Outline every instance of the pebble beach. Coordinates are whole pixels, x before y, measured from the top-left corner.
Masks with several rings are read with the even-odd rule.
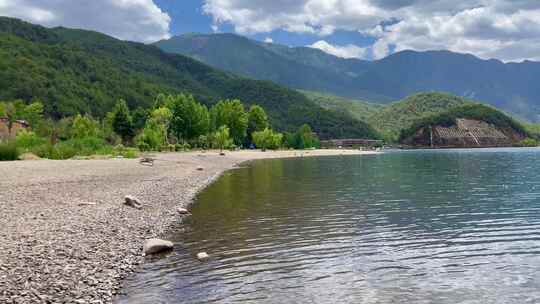
[[[154,155],[154,166],[141,165],[138,159],[76,160],[55,161],[45,160],[6,162],[0,164],[0,303],[112,303],[125,277],[143,263],[142,246],[146,239],[159,237],[181,220],[176,208],[188,208],[196,194],[224,172],[247,161],[266,158],[305,157],[312,156],[369,154],[375,152],[362,152],[354,150],[315,150],[311,151],[281,151],[271,152],[249,151],[227,152],[225,156],[220,156],[218,152],[159,153]],[[136,196],[142,205],[141,209],[124,205],[124,196]]]

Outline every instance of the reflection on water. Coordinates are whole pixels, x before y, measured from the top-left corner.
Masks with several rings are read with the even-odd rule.
[[[176,243],[175,253],[147,262],[140,272],[128,280],[120,303],[540,303],[540,150],[505,150],[412,151],[370,156],[353,156],[259,161],[249,167],[229,172],[200,195],[183,232],[170,236]],[[207,251],[213,259],[201,264],[193,257],[200,251]]]

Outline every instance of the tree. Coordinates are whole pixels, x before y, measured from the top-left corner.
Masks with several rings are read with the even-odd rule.
[[[163,144],[167,143],[167,139],[169,134],[169,128],[172,118],[172,113],[169,109],[165,107],[161,107],[161,108],[156,109],[152,112],[150,120],[153,124],[157,125],[161,132],[161,144]]]
[[[262,131],[269,127],[269,123],[267,115],[263,108],[257,105],[250,106],[250,109],[248,115],[248,124],[247,133],[249,142],[253,142],[252,133]]]
[[[163,125],[158,124],[156,120],[152,119],[149,119],[146,124],[144,128],[138,136],[136,137],[135,142],[140,150],[144,151],[151,150],[158,150],[162,146],[166,139],[163,135],[164,134]]]
[[[20,115],[19,119],[22,119],[28,122],[30,126],[34,129],[38,127],[39,123],[43,120],[43,117],[44,107],[42,103],[38,101],[35,101],[30,104],[25,106],[21,114]]]
[[[252,133],[254,144],[263,151],[267,149],[277,149],[281,147],[283,140],[283,135],[280,133],[276,133],[270,129],[268,127],[262,131]]]
[[[318,137],[313,133],[310,126],[305,124],[298,129],[296,133],[292,134],[286,134],[286,138],[287,146],[291,148],[298,149],[305,149],[317,147],[321,144],[320,143]]]
[[[39,123],[43,120],[43,110],[44,108],[42,102],[34,102],[30,104],[26,104],[21,100],[17,100],[13,102],[4,103],[0,103],[0,117],[7,118],[8,120],[8,128],[11,133],[12,124],[17,120],[25,120],[33,129],[37,128]]]
[[[192,95],[181,94],[173,97],[170,105],[172,113],[171,127],[172,131],[179,139],[190,140],[198,138],[200,136],[208,133],[210,126],[210,119],[209,112],[207,107],[197,102]]]
[[[12,103],[7,103],[4,108],[5,116],[8,122],[8,133],[11,134],[11,129],[12,131],[13,124],[16,120],[16,109],[14,104]]]
[[[128,142],[133,138],[134,134],[134,129],[132,119],[129,110],[128,106],[124,100],[120,99],[117,103],[113,111],[112,124],[113,129],[117,134],[121,136],[124,142]]]
[[[78,114],[73,121],[72,129],[71,134],[73,138],[77,138],[79,139],[93,137],[99,137],[100,130],[98,122],[88,116],[83,116]]]
[[[144,128],[149,115],[149,111],[148,110],[141,107],[137,107],[133,112],[132,116],[133,126],[135,130],[140,130]]]
[[[220,102],[213,106],[210,112],[213,129],[217,129],[222,126],[226,126],[229,128],[231,137],[236,145],[241,145],[246,135],[248,124],[248,115],[245,111],[243,104],[238,100],[226,100]]]
[[[168,133],[169,126],[172,118],[172,113],[167,107],[161,107],[156,109],[151,113],[151,117],[146,121],[146,125],[141,132],[136,138],[135,141],[138,147],[143,151],[148,150],[157,150],[163,145],[167,143]]]
[[[221,152],[231,144],[232,140],[230,137],[229,127],[225,126],[220,126],[218,130],[213,133],[213,143],[215,147],[219,148]]]

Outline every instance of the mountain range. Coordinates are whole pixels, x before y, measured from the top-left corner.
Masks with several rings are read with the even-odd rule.
[[[264,80],[269,80],[292,88],[313,91],[378,103],[389,103],[419,92],[441,91],[487,103],[523,118],[533,121],[540,121],[540,86],[534,85],[535,81],[540,78],[540,63],[528,61],[517,63],[504,63],[498,60],[483,60],[472,55],[441,51],[428,51],[424,52],[404,51],[393,54],[381,60],[371,61],[356,59],[343,59],[310,47],[291,47],[270,43],[264,43],[233,34],[187,34],[154,43],[166,52],[186,55],[215,67],[241,75]]]
[[[119,99],[125,99],[131,109],[151,107],[158,93],[173,94],[183,92],[191,94],[210,107],[221,99],[239,99],[247,106],[258,104],[265,109],[274,127],[280,131],[294,131],[303,124],[309,124],[321,138],[378,137],[377,133],[366,123],[357,119],[346,113],[324,109],[299,92],[270,82],[250,79],[219,70],[186,56],[166,53],[155,46],[119,40],[97,32],[59,27],[47,28],[11,18],[0,17],[0,100],[6,101],[20,99],[27,101],[38,100],[43,101],[47,116],[58,118],[84,113],[103,118]]]

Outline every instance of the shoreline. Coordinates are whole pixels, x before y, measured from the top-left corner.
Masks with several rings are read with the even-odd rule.
[[[0,263],[0,303],[112,303],[120,290],[123,279],[135,270],[144,260],[140,250],[145,239],[162,236],[182,218],[175,212],[177,207],[189,208],[198,193],[215,181],[225,172],[246,162],[262,159],[375,154],[379,152],[365,152],[354,150],[264,151],[245,151],[227,152],[223,157],[216,152],[156,153],[153,167],[140,165],[136,159],[82,160],[55,161],[51,160],[0,162],[0,224],[3,228],[0,232],[0,251],[4,253]],[[141,200],[144,209],[139,210],[123,205],[125,195],[133,195]],[[203,171],[196,170],[202,166]]]

